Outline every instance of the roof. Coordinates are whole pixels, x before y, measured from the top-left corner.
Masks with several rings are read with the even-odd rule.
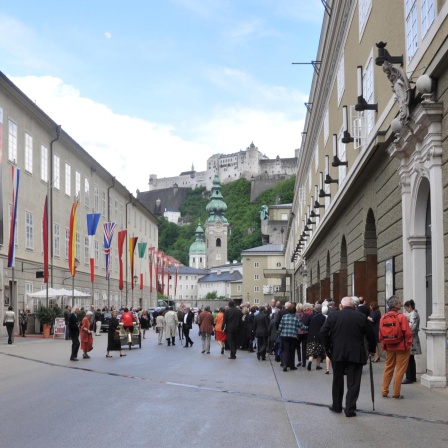
[[[248,254],[253,254],[258,253],[262,254],[269,253],[283,253],[283,244],[268,244],[264,245],[249,249],[243,251],[241,255]]]
[[[225,271],[220,274],[215,273],[211,273],[203,277],[198,280],[198,283],[215,282],[226,282],[237,281],[242,279],[242,276],[240,272],[235,270],[234,272],[230,273],[230,271]]]
[[[210,273],[210,271],[206,269],[199,269],[183,265],[179,265],[178,271],[179,275],[206,275]],[[169,270],[170,270],[170,273],[175,273],[175,269],[172,265]]]

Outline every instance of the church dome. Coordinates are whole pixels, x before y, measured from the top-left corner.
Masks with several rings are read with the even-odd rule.
[[[204,238],[204,231],[200,223],[199,223],[195,233],[196,237],[196,241],[192,243],[189,250],[189,255],[197,255],[199,254],[204,255],[206,252],[206,246]]]
[[[226,223],[228,222],[224,215],[225,211],[227,210],[227,206],[223,199],[221,192],[221,187],[218,175],[216,175],[213,181],[213,185],[210,197],[210,200],[206,207],[206,211],[208,212],[209,216],[206,222],[216,222],[218,221]]]

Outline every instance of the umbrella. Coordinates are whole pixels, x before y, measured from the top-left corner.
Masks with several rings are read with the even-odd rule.
[[[370,354],[369,358],[370,362],[369,364],[370,366],[369,371],[370,369],[370,375],[371,391],[372,403],[373,407],[373,411],[375,411],[374,402],[374,391],[373,372],[372,361],[372,357]]]

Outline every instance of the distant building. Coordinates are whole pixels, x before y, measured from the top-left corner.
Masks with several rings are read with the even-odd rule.
[[[296,174],[297,165],[296,167],[297,154],[290,158],[281,158],[278,156],[274,159],[270,159],[259,151],[253,142],[244,150],[230,154],[216,154],[210,157],[207,161],[207,170],[199,172],[194,170],[194,166],[192,166],[190,171],[181,172],[179,176],[161,178],[159,179],[156,174],[151,174],[149,178],[149,191],[168,189],[175,187],[192,189],[203,186],[208,190],[212,190],[214,175],[219,175],[222,185],[243,178],[249,180],[253,180],[259,177],[263,177],[263,183],[268,182],[271,177],[275,181],[273,185],[268,186],[269,189],[282,178],[286,178]]]

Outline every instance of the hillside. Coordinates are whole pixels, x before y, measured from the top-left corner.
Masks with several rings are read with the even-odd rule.
[[[293,203],[295,176],[280,182],[273,188],[262,193],[254,202],[250,203],[250,181],[242,179],[222,186],[222,194],[228,208],[226,214],[229,224],[228,259],[240,261],[241,251],[261,245],[261,223],[259,215],[262,204],[270,205],[275,203],[275,199],[278,194],[281,203]],[[180,227],[161,217],[159,232],[159,249],[188,266],[188,254],[190,246],[195,241],[195,231],[199,221],[203,224],[208,217],[205,208],[209,200],[209,193],[203,188],[196,188],[190,192],[181,209],[182,216],[188,216],[191,224]]]

